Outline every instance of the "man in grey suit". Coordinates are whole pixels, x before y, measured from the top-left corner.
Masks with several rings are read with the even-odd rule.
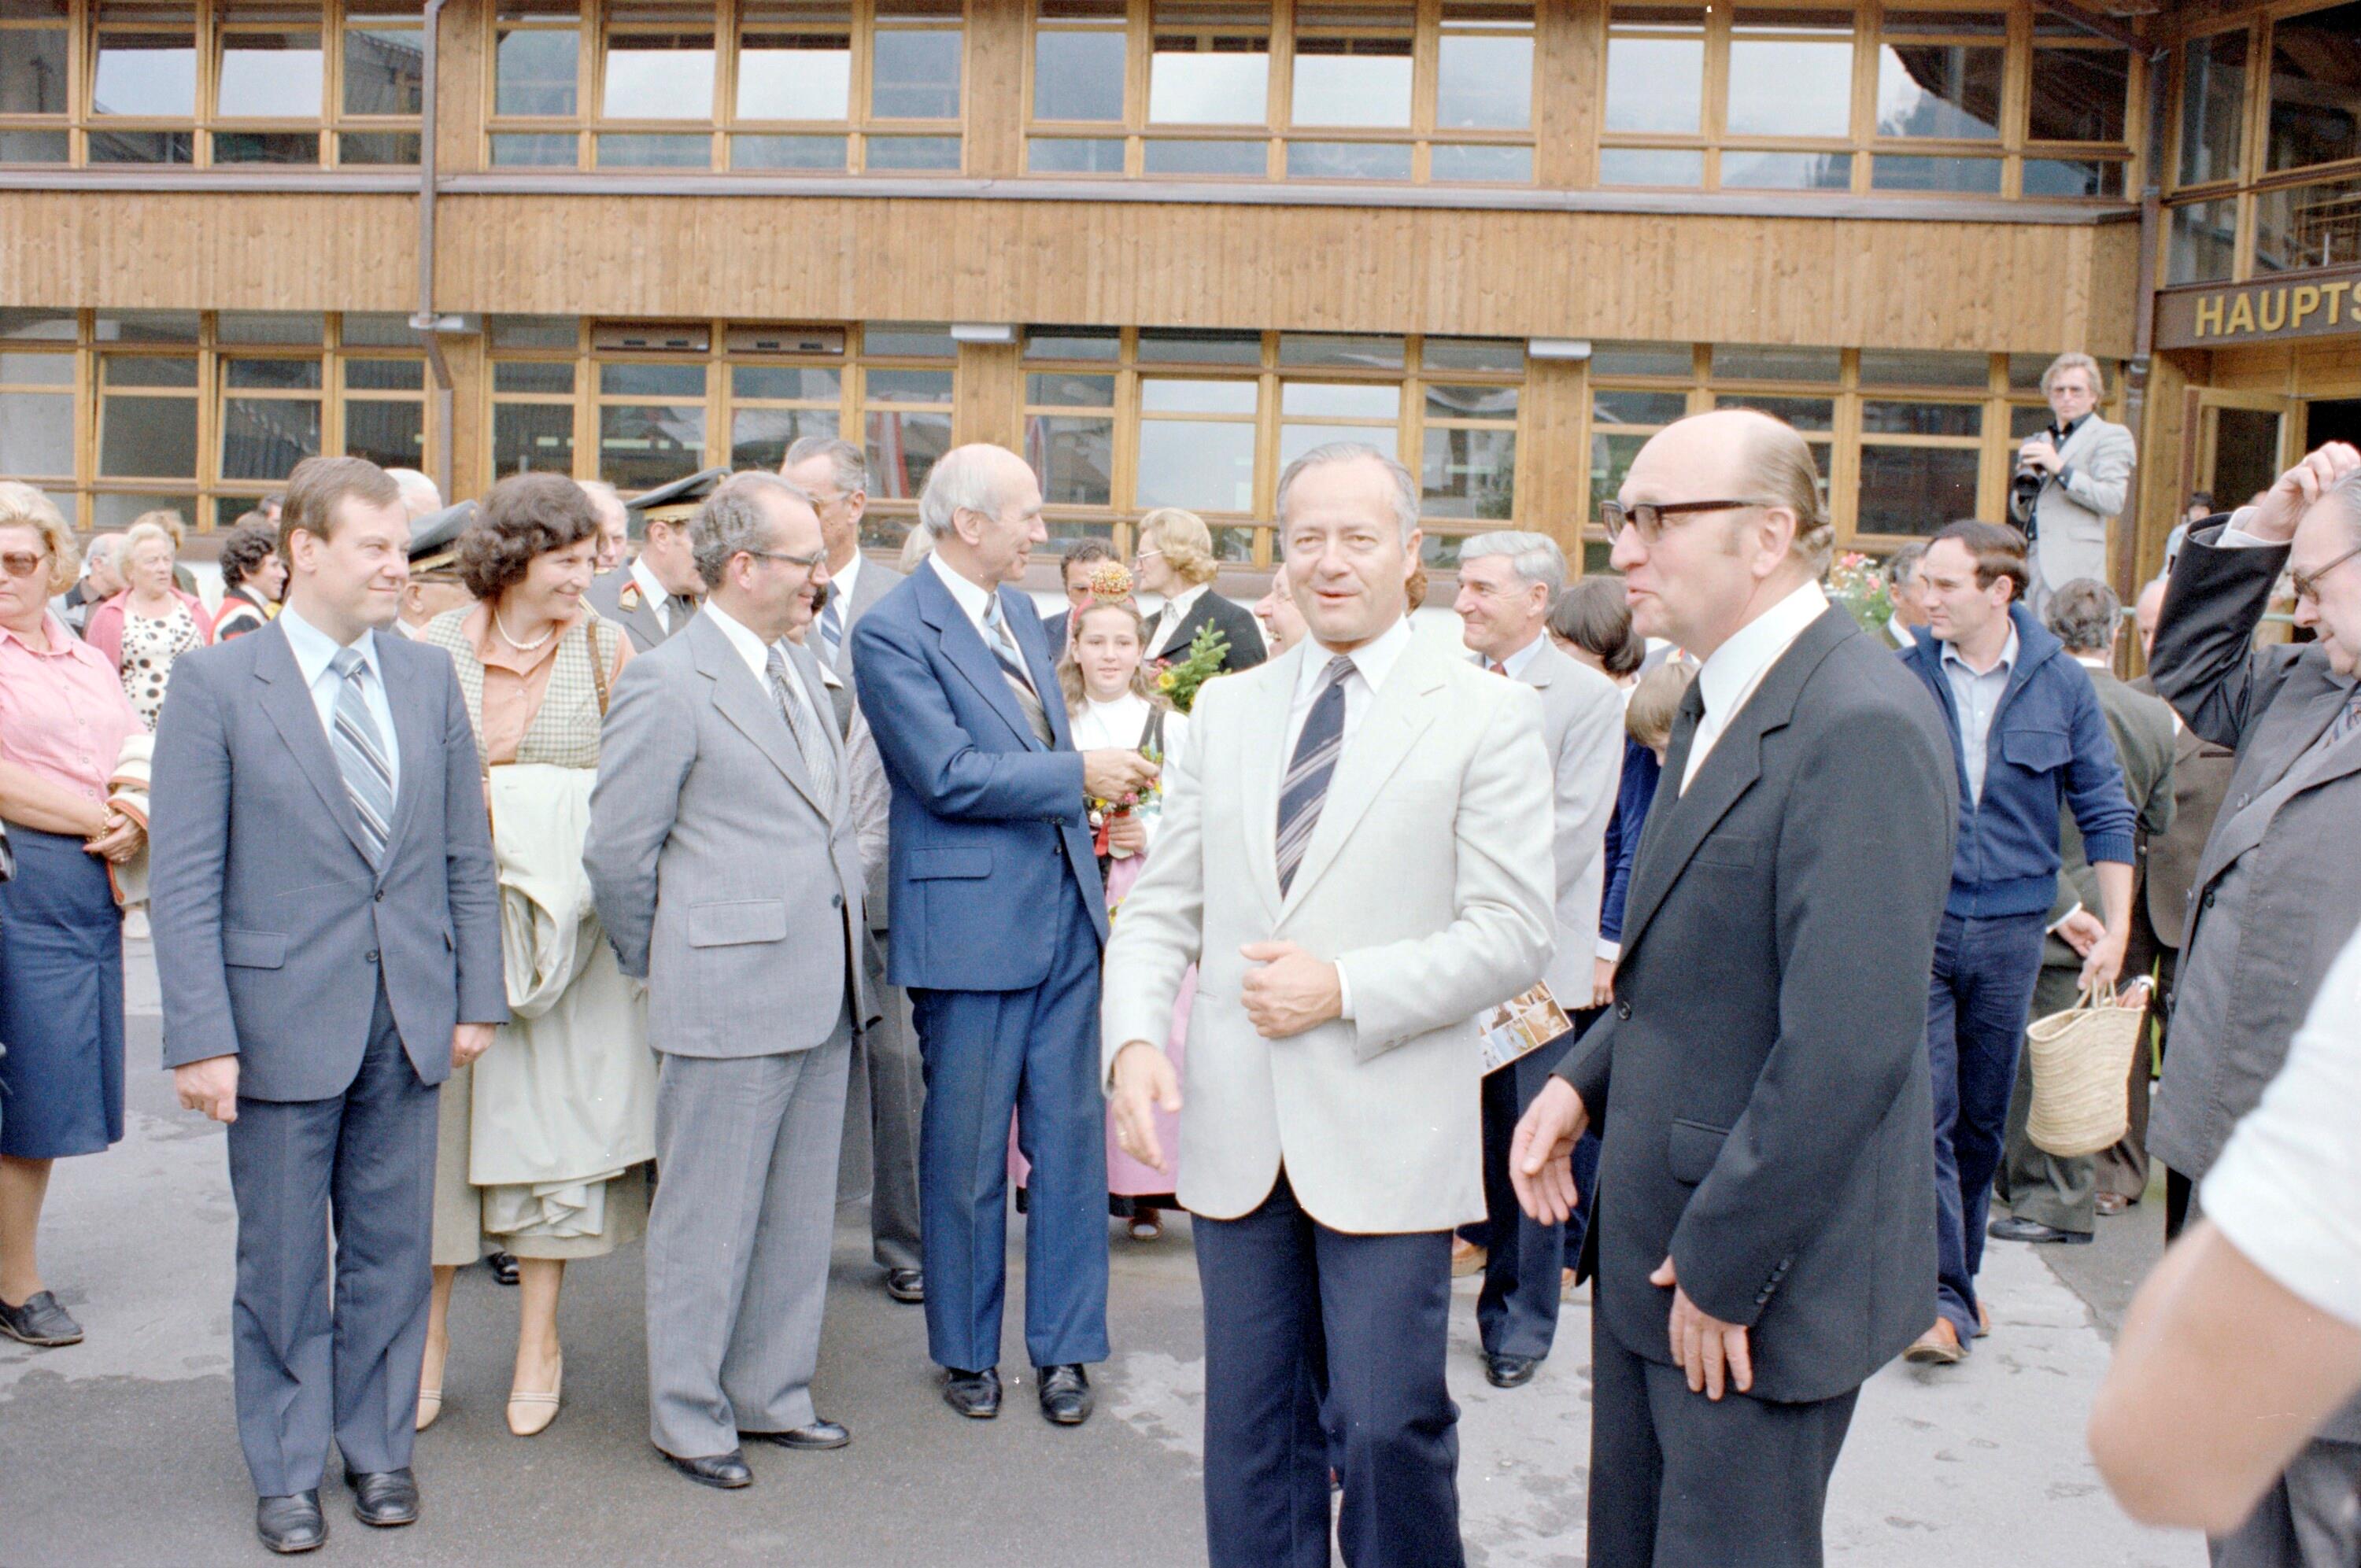
[[[919,1208],[918,1137],[925,1087],[906,1000],[900,990],[885,985],[884,960],[888,938],[887,865],[884,855],[875,856],[867,891],[872,943],[865,944],[864,962],[879,1022],[861,1036],[856,1077],[866,1086],[871,1154],[870,1212],[873,1258],[894,1299],[913,1304],[925,1299]],[[829,593],[815,621],[812,645],[841,681],[848,699],[855,680],[849,633],[866,610],[903,580],[903,573],[863,557],[860,543],[868,484],[865,453],[858,444],[839,438],[813,436],[796,440],[785,452],[782,474],[812,496],[829,555]]]
[[[2071,353],[2061,355],[2046,368],[2040,382],[2055,418],[2052,425],[2028,438],[2018,450],[2016,473],[2028,483],[2011,487],[2010,517],[2027,535],[2032,582],[2026,602],[2037,616],[2056,590],[2076,578],[2107,578],[2107,532],[2110,521],[2125,505],[2136,448],[2131,432],[2101,417],[2095,411],[2104,393],[2100,367],[2089,355]]]
[[[1553,955],[1543,981],[1569,1014],[1588,1006],[1604,882],[1603,840],[1618,795],[1624,737],[1622,694],[1609,679],[1559,650],[1546,634],[1546,614],[1565,583],[1565,565],[1558,546],[1543,534],[1502,532],[1468,537],[1459,546],[1459,591],[1455,604],[1466,643],[1484,668],[1537,688],[1542,701],[1543,740],[1552,765],[1554,865]],[[1491,1073],[1483,1081],[1484,1176],[1488,1240],[1477,1318],[1488,1381],[1499,1388],[1522,1386],[1552,1348],[1563,1291],[1564,1227],[1522,1214],[1510,1179],[1509,1146],[1518,1118],[1543,1087],[1560,1051],[1544,1047]]]
[[[586,858],[598,908],[626,973],[649,982],[649,1041],[661,1057],[655,1137],[661,1179],[647,1225],[647,1339],[653,1442],[675,1467],[698,1483],[730,1489],[751,1484],[742,1436],[796,1449],[840,1448],[851,1440],[842,1427],[817,1416],[808,1387],[818,1361],[851,1042],[865,1014],[858,945],[863,882],[844,756],[816,663],[785,638],[808,620],[829,578],[818,520],[803,494],[778,476],[749,472],[728,480],[700,508],[689,532],[706,602],[681,634],[624,667],[605,725]]]
[[[166,1021],[164,1053],[182,1104],[224,1123],[238,1222],[233,1371],[241,1441],[258,1496],[258,1533],[274,1552],[312,1551],[326,1539],[317,1492],[333,1434],[362,1523],[393,1527],[418,1518],[418,1492],[409,1466],[429,1301],[429,1244],[439,1084],[486,1048],[507,1013],[494,866],[473,729],[449,658],[390,633],[405,583],[409,523],[396,485],[372,463],[339,456],[304,460],[291,475],[279,540],[291,574],[283,613],[265,629],[178,662],[155,746],[150,914]]]
[[[2168,1053],[2149,1132],[2149,1148],[2185,1184],[2200,1183],[2285,1060],[2291,1039],[2335,957],[2361,920],[2361,450],[2332,442],[2281,476],[2259,503],[2191,530],[2169,584],[2152,653],[2154,685],[2201,737],[2237,751],[2236,770],[2193,879]],[[2212,1543],[2216,1563],[2351,1563],[2361,1557],[2361,1525],[2352,1503],[2361,1486],[2361,1402],[2352,1403],[2323,1427],[2243,1527]],[[2317,630],[2316,642],[2253,647],[2252,637],[2284,569],[2297,586],[2296,623]]]
[[[688,531],[697,508],[730,475],[728,468],[711,468],[648,491],[626,502],[626,510],[639,518],[643,541],[638,555],[628,565],[595,577],[584,597],[602,618],[621,624],[636,652],[645,652],[679,631],[693,615],[705,588],[694,559]]]

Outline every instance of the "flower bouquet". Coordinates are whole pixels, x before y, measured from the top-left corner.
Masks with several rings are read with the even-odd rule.
[[[1893,613],[1893,606],[1880,561],[1860,551],[1841,553],[1831,564],[1824,582],[1828,596],[1844,606],[1864,630],[1873,631],[1886,624]]]
[[[1177,711],[1184,715],[1190,712],[1198,691],[1207,680],[1221,673],[1229,644],[1227,637],[1219,628],[1210,623],[1199,629],[1184,656],[1177,661],[1167,660],[1155,680],[1158,688]]]

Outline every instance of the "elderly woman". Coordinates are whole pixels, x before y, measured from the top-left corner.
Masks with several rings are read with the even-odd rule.
[[[124,1133],[124,1003],[120,918],[106,868],[130,860],[144,844],[144,824],[108,806],[110,778],[126,741],[144,733],[109,661],[67,631],[48,599],[75,580],[76,559],[70,532],[54,504],[27,485],[0,481],[0,809],[16,861],[16,876],[0,889],[0,1333],[37,1347],[77,1343],[83,1332],[46,1286],[36,1258],[37,1230],[53,1159],[103,1151]]]
[[[1145,657],[1152,663],[1175,663],[1186,658],[1195,636],[1208,624],[1217,629],[1227,641],[1219,671],[1225,673],[1257,665],[1267,655],[1254,614],[1220,596],[1212,587],[1217,568],[1207,525],[1194,513],[1180,508],[1159,508],[1148,512],[1140,521],[1135,568],[1136,587],[1163,598],[1165,604],[1150,622]]]
[[[286,579],[286,567],[278,554],[276,531],[263,522],[258,513],[248,512],[223,541],[218,562],[225,586],[221,607],[213,625],[214,641],[224,641],[264,627],[275,614]]]
[[[526,473],[498,483],[458,543],[458,571],[478,603],[435,617],[422,639],[451,652],[482,753],[501,890],[507,986],[512,1017],[483,1057],[444,1088],[434,1251],[434,1283],[417,1424],[423,1430],[439,1414],[448,1344],[448,1303],[455,1269],[478,1258],[485,1236],[519,1260],[521,1323],[507,1417],[512,1433],[535,1436],[557,1416],[564,1372],[555,1316],[566,1262],[601,1255],[644,1233],[647,1161],[653,1157],[655,1063],[646,1042],[642,995],[625,980],[597,921],[582,858],[608,696],[631,650],[620,627],[601,620],[584,600],[598,547],[598,516],[580,487],[552,473]]]
[[[125,534],[121,560],[127,588],[92,612],[84,635],[118,670],[124,691],[147,729],[152,732],[168,690],[170,666],[179,656],[212,641],[212,622],[200,599],[174,585],[174,539],[160,520],[168,514],[153,513],[143,515]]]

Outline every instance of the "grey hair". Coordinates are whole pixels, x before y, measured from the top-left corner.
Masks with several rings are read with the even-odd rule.
[[[787,447],[780,468],[783,474],[815,457],[828,458],[831,477],[839,491],[848,494],[855,492],[866,493],[870,488],[866,455],[862,447],[840,437],[811,435],[799,438]]]
[[[1899,548],[1882,564],[1881,575],[1888,590],[1898,589],[1904,581],[1916,573],[1926,554],[1926,546],[1922,543],[1909,543]]]
[[[2321,501],[2334,502],[2340,508],[2349,533],[2356,543],[2361,543],[2361,468],[2346,473],[2322,494]]]
[[[766,549],[771,518],[763,502],[765,495],[782,495],[808,508],[814,504],[808,491],[778,475],[761,471],[746,471],[732,476],[706,499],[691,521],[689,534],[693,560],[699,576],[709,590],[719,586],[731,558],[739,553],[759,554]]]
[[[2104,376],[2097,360],[2088,354],[2078,352],[2067,352],[2059,355],[2046,367],[2039,380],[2039,388],[2046,397],[2051,389],[2054,380],[2061,372],[2071,369],[2081,369],[2087,372],[2094,400],[2103,400],[2106,394]]]
[[[93,534],[83,554],[85,569],[90,564],[102,562],[111,565],[120,559],[125,541],[123,532],[101,532]]]
[[[595,510],[602,514],[620,512],[624,513],[628,521],[628,511],[616,486],[602,479],[577,480],[578,488],[590,499]]]
[[[996,518],[1005,501],[993,455],[1016,457],[1005,449],[979,442],[953,448],[938,460],[930,471],[918,503],[918,519],[925,531],[939,540],[951,532],[955,512],[964,510]]]
[[[2047,627],[2070,652],[2103,653],[2111,649],[2123,610],[2120,598],[2111,587],[2094,578],[2076,578],[2060,587],[2051,597],[2042,614]]]
[[[1499,531],[1467,537],[1461,542],[1458,555],[1460,562],[1487,557],[1506,557],[1514,574],[1525,584],[1544,584],[1553,601],[1565,587],[1567,567],[1560,546],[1546,535],[1527,532]]]
[[[1382,467],[1390,481],[1391,499],[1402,543],[1406,547],[1418,526],[1418,488],[1411,473],[1397,458],[1368,444],[1357,442],[1335,442],[1314,447],[1288,464],[1279,477],[1274,508],[1279,525],[1284,528],[1290,492],[1299,477],[1311,468],[1345,462],[1371,461]]]
[[[384,470],[389,477],[394,480],[400,491],[405,510],[415,519],[443,510],[444,503],[438,488],[430,477],[414,468],[395,467]]]

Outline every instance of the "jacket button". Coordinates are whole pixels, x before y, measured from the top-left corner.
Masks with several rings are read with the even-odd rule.
[[[1629,1020],[1632,1015],[1632,1007],[1629,1001],[1619,1001],[1616,1007],[1618,1017],[1622,1020]]]
[[[2216,900],[2214,892],[2209,889],[2204,895],[2202,901],[2203,906],[2209,909],[2214,907]]]
[[[844,905],[844,901],[840,894],[831,895],[831,908],[841,909]]]
[[[366,954],[366,961],[373,965],[379,963],[379,954],[378,950],[372,949]]]
[[[385,896],[385,890],[379,887],[373,892],[373,902],[383,903]]]

